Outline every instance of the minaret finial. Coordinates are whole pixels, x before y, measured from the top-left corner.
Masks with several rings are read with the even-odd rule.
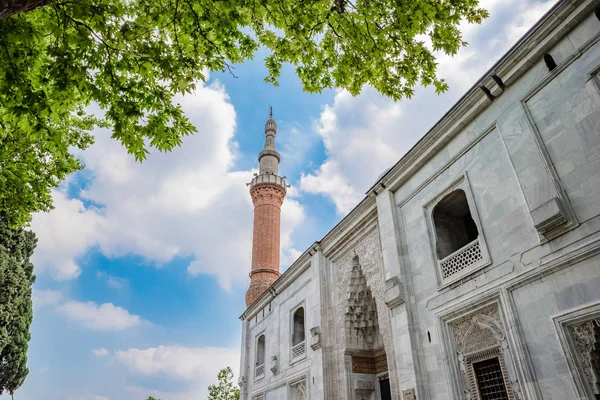
[[[271,120],[273,115],[272,106],[270,106],[270,107],[270,118]]]

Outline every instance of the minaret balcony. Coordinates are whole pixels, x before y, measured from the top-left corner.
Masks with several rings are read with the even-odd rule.
[[[251,189],[258,185],[265,184],[272,184],[277,185],[283,188],[284,192],[287,192],[287,188],[288,186],[286,182],[285,177],[281,177],[277,175],[273,174],[261,174],[255,176],[250,183],[247,184]]]
[[[281,161],[281,158],[279,153],[275,150],[267,149],[263,149],[259,154],[258,159],[260,163],[261,158],[265,156],[273,156],[277,159],[278,163]]]

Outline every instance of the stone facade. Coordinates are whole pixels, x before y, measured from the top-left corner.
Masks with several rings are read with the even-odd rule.
[[[482,78],[416,146],[374,184],[363,201],[328,234],[312,246],[241,315],[243,329],[240,385],[243,399],[413,399],[426,400],[493,399],[531,400],[550,399],[600,399],[600,75],[600,24],[596,2],[589,0],[562,0]],[[276,355],[276,364],[256,380],[256,338],[265,334],[267,361]],[[303,306],[305,341],[301,356],[294,357],[297,326],[292,315]]]

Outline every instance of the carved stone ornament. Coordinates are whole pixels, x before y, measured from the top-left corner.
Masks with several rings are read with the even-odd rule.
[[[263,184],[255,186],[251,189],[251,194],[254,205],[256,206],[260,204],[268,204],[272,203],[281,206],[286,193],[284,188],[278,185],[272,184]]]
[[[385,280],[381,264],[381,254],[378,230],[374,228],[357,241],[355,245],[342,256],[334,261],[332,267],[334,274],[333,278],[335,294],[335,307],[332,313],[336,327],[335,348],[335,352],[339,354],[338,364],[342,368],[347,368],[343,357],[347,349],[362,349],[369,350],[383,348],[389,350],[393,348],[389,310],[385,302]],[[354,284],[360,283],[361,291],[365,296],[367,292],[359,275],[362,274],[373,301],[364,309],[368,312],[376,311],[378,333],[373,336],[374,342],[371,344],[362,342],[356,335],[350,335],[357,330],[349,330],[347,324],[347,308],[350,292],[359,287]],[[358,255],[358,262],[360,269],[360,274],[356,270],[353,258]],[[394,365],[390,365],[390,377],[395,375]],[[398,394],[396,388],[392,387],[392,394],[395,398]],[[373,320],[366,324],[374,327]]]
[[[310,329],[311,339],[311,343],[310,345],[313,350],[317,350],[317,349],[321,348],[320,327],[318,326]]]
[[[240,375],[239,379],[238,380],[238,384],[240,388],[243,388],[246,382],[245,376],[244,375]]]
[[[369,400],[373,391],[374,393],[374,384],[372,380],[356,379],[353,383],[353,387],[356,394],[356,398],[360,400]]]
[[[531,216],[534,223],[534,226],[541,236],[550,236],[552,232],[556,230],[567,223],[568,223],[568,219],[560,201],[557,197],[552,199],[535,209],[531,211]]]
[[[348,297],[346,303],[345,323],[347,331],[347,338],[350,346],[372,349],[376,341],[379,330],[378,318],[376,304],[359,263],[358,255],[355,254],[352,259],[352,267],[348,291]]]
[[[278,360],[277,355],[273,355],[271,358],[271,363],[270,368],[271,372],[275,375],[277,373],[278,369]]]
[[[301,380],[290,384],[291,394],[291,399],[294,400],[306,400],[307,398],[307,390],[306,381],[307,380],[303,379]]]
[[[590,386],[595,396],[600,398],[600,319],[595,319],[572,325],[567,328],[576,349],[576,356],[583,370],[583,375]]]
[[[400,305],[404,303],[404,292],[403,287],[401,283],[397,277],[392,277],[385,282],[385,302],[387,306],[391,309]]]
[[[504,353],[508,351],[508,344],[497,304],[493,304],[449,324],[454,338],[461,374],[464,384],[464,395],[467,400],[479,399],[476,376],[474,371],[473,364],[478,362],[496,357],[498,360],[509,399],[519,400],[521,391],[519,383],[515,380],[511,380],[506,367]]]
[[[457,322],[451,323],[452,332],[455,340],[457,353],[465,355],[496,346],[501,346],[505,339],[504,330],[500,320],[498,309],[496,305],[492,305],[480,310],[474,314],[464,318]]]

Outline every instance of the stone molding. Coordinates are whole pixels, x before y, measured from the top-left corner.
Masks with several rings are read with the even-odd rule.
[[[282,206],[284,198],[286,193],[283,187],[278,185],[269,183],[259,184],[253,187],[250,192],[254,206],[258,207],[262,205],[271,205]]]

